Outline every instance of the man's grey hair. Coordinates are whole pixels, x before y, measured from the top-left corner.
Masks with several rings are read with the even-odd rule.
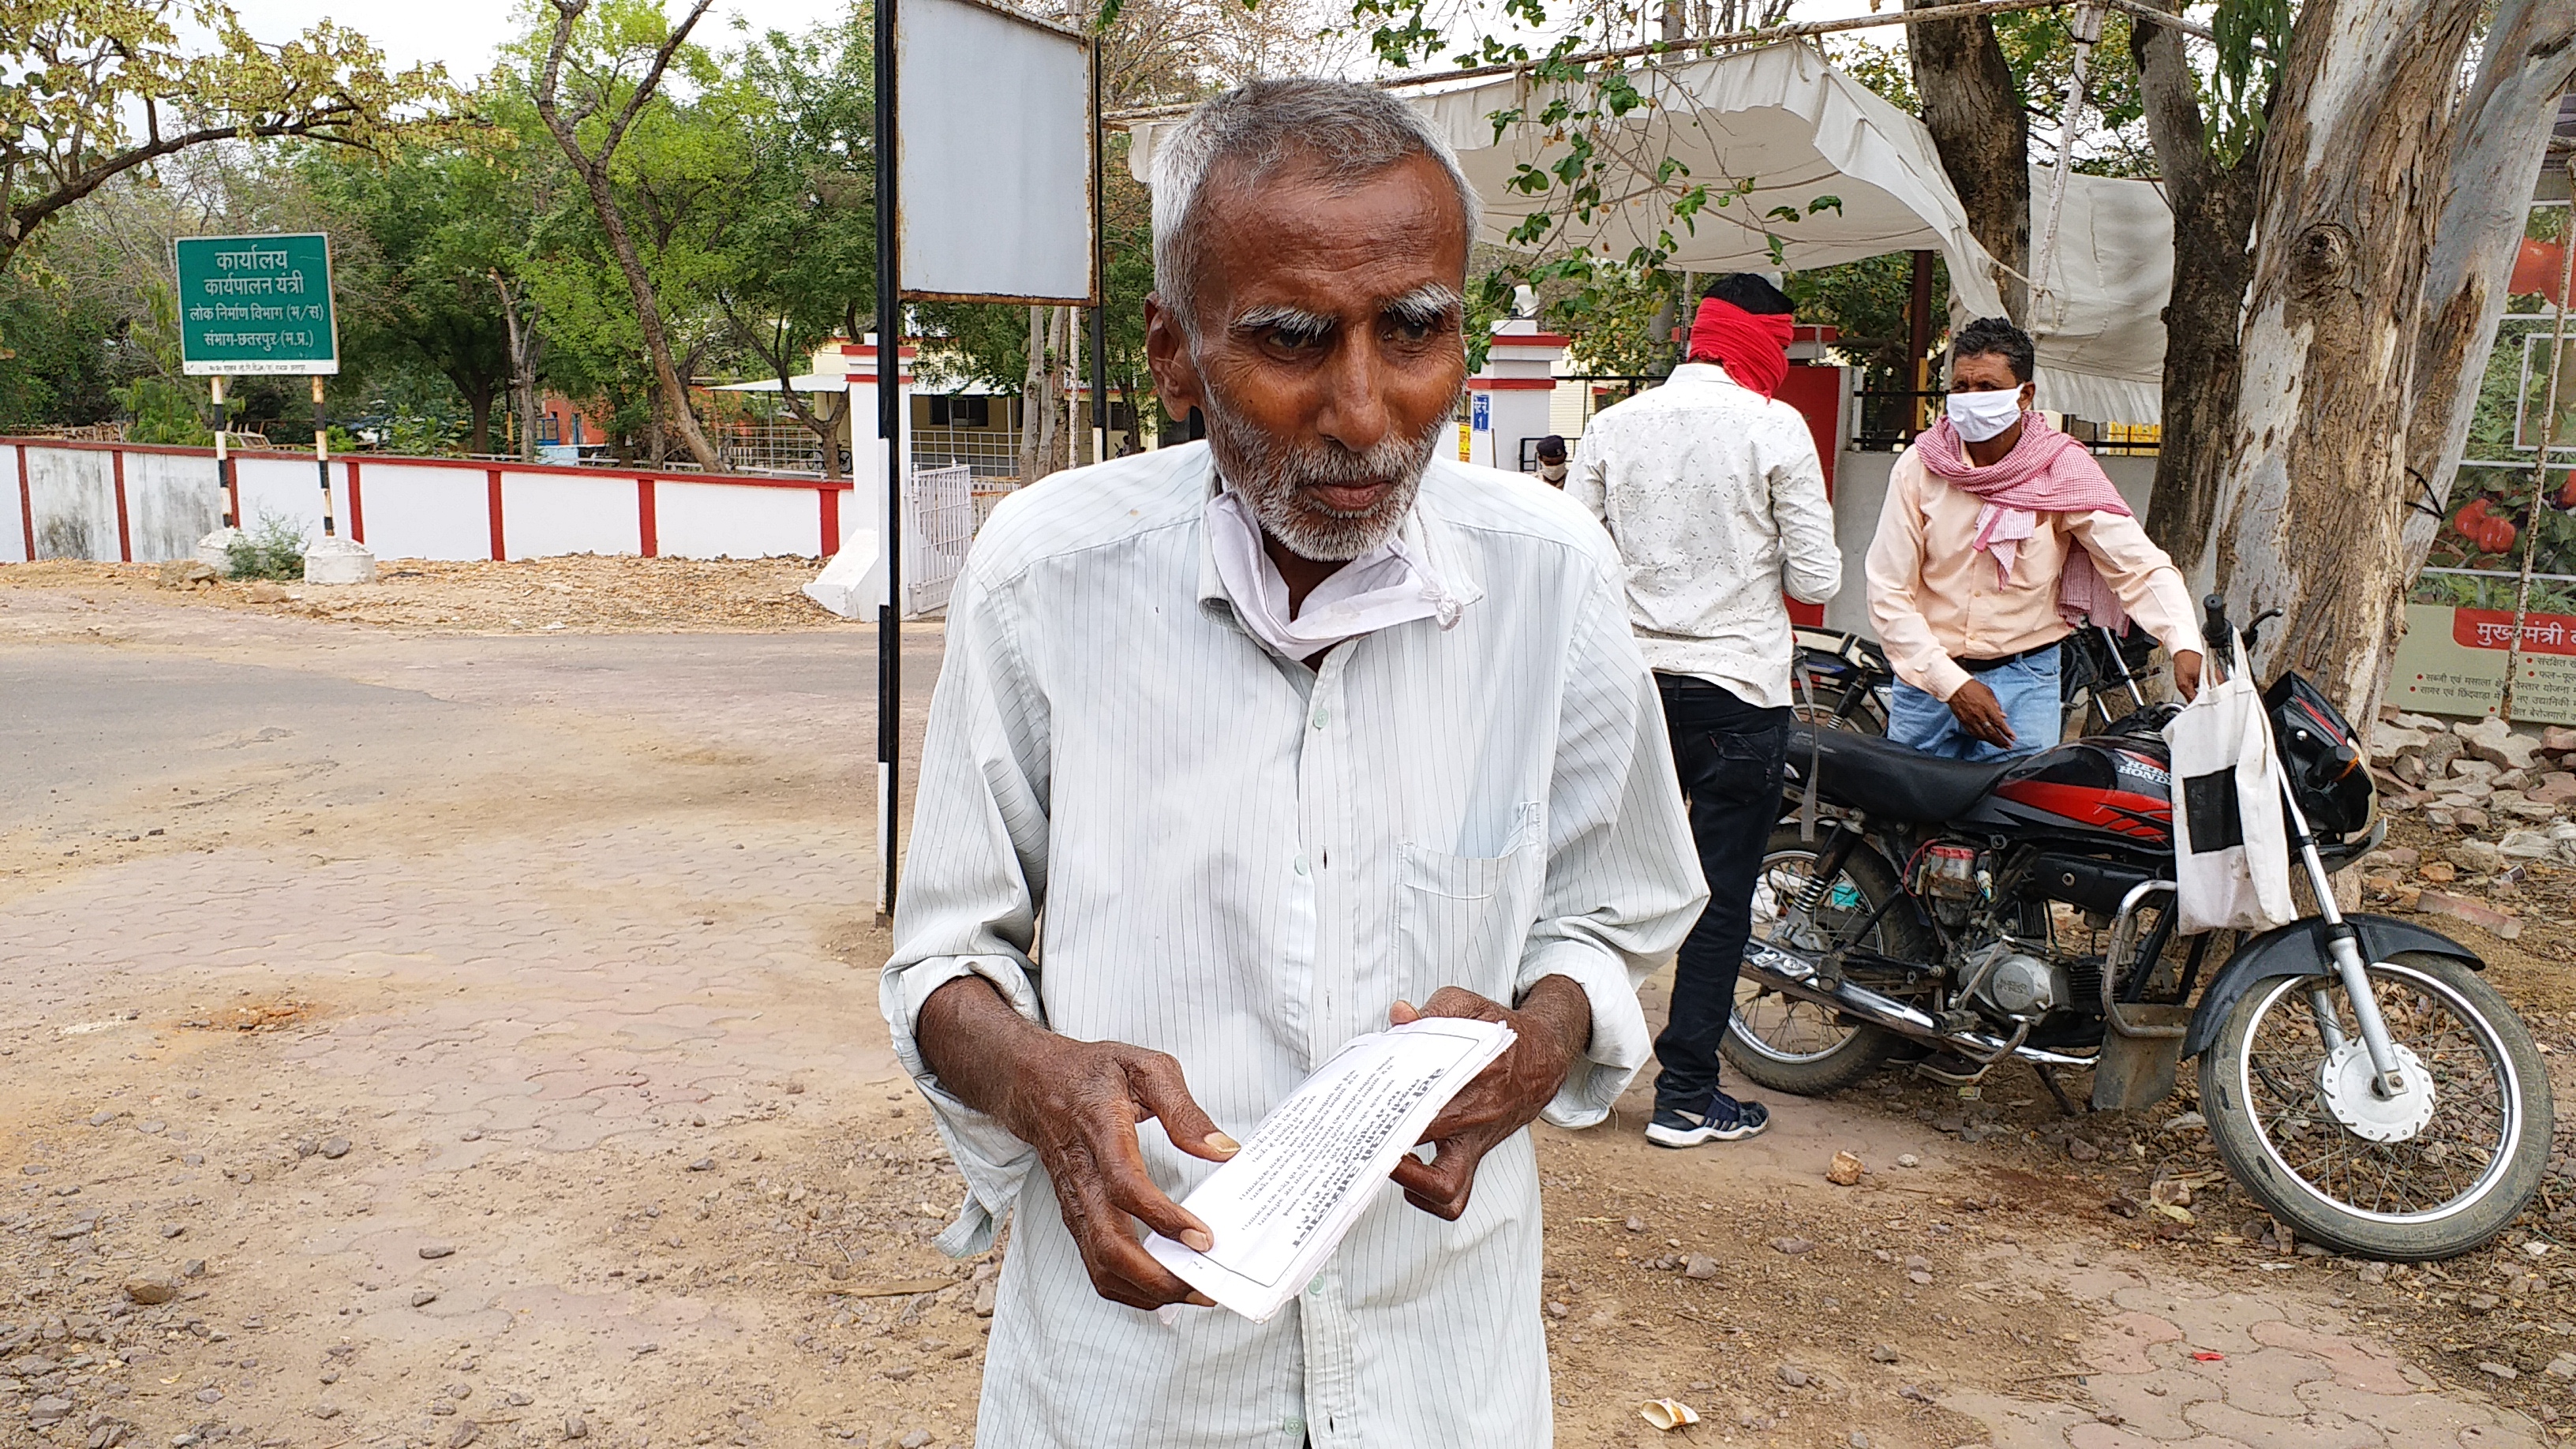
[[[1209,99],[1193,110],[1159,147],[1152,166],[1152,232],[1157,291],[1188,333],[1196,334],[1195,289],[1202,242],[1199,207],[1206,180],[1224,163],[1232,163],[1235,184],[1256,184],[1287,162],[1314,163],[1346,185],[1358,184],[1411,157],[1427,156],[1439,163],[1455,189],[1464,216],[1465,240],[1472,245],[1480,219],[1479,202],[1449,146],[1412,107],[1374,87],[1312,77],[1255,81]]]

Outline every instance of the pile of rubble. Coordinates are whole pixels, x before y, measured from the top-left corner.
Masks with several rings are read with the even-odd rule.
[[[2520,920],[2485,904],[2442,892],[2437,887],[2474,881],[2516,882],[2539,862],[2576,865],[2576,730],[2553,727],[2536,736],[2517,733],[2501,719],[2456,722],[2396,712],[2373,726],[2372,756],[2383,808],[2399,816],[2415,815],[2428,827],[2433,844],[2426,850],[2391,844],[2361,861],[2364,883],[2375,903],[2460,917],[2509,939],[2520,935]]]

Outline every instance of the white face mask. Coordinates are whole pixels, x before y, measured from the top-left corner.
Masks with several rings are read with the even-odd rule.
[[[1569,465],[1565,463],[1541,464],[1537,472],[1543,480],[1553,484],[1559,484],[1565,479]]]
[[[2022,416],[2019,388],[2006,390],[1954,392],[1947,395],[1947,415],[1958,435],[1968,442],[1981,442],[1994,438],[2011,428]]]

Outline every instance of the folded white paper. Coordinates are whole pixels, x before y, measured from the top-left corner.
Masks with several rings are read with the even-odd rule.
[[[1182,1204],[1209,1226],[1213,1247],[1203,1254],[1156,1233],[1145,1242],[1152,1256],[1218,1303],[1256,1322],[1267,1320],[1299,1292],[1327,1260],[1403,1156],[1444,1106],[1516,1040],[1507,1025],[1461,1018],[1426,1018],[1350,1041],[1265,1118],[1234,1158],[1219,1166]]]

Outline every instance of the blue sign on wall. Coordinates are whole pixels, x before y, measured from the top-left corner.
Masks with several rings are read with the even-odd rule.
[[[1479,391],[1471,394],[1471,428],[1477,432],[1489,432],[1491,428],[1491,393]]]

